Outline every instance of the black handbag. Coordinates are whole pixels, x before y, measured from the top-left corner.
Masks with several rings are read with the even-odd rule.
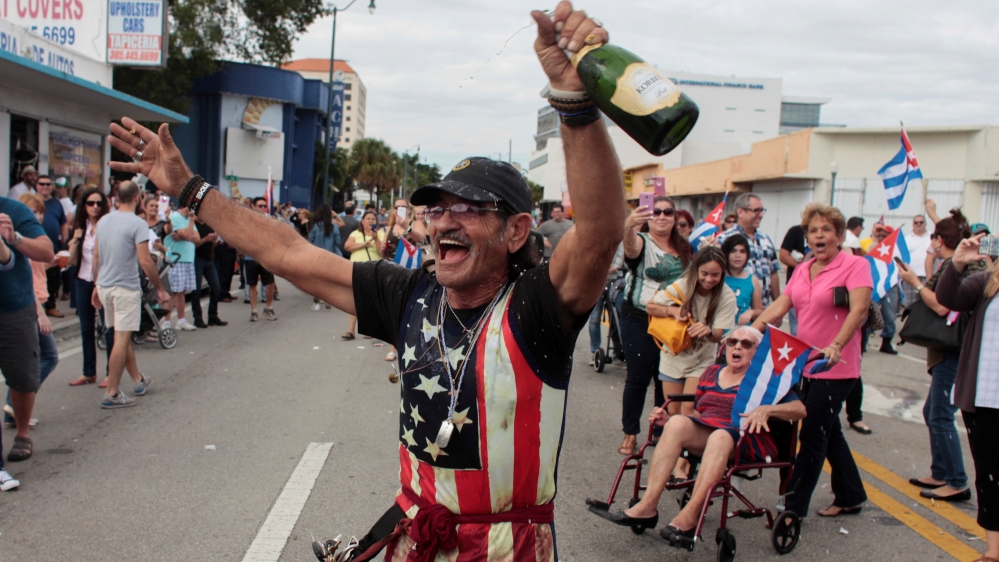
[[[905,323],[899,333],[901,340],[906,343],[930,349],[945,351],[960,351],[962,343],[970,317],[970,313],[960,313],[957,320],[952,324],[948,324],[946,316],[941,316],[931,309],[920,298],[906,309],[901,318]]]

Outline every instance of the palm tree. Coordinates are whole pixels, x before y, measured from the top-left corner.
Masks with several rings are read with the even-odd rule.
[[[380,139],[364,138],[355,142],[351,150],[351,156],[354,166],[355,173],[354,178],[359,185],[371,192],[375,200],[380,199],[379,195],[385,192],[396,189],[400,186],[401,174],[398,155]]]

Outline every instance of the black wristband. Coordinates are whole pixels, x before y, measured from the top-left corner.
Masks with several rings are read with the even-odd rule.
[[[202,182],[200,186],[194,194],[192,201],[188,207],[192,213],[196,216],[208,192],[215,188],[207,182]]]
[[[594,106],[579,112],[569,113],[558,112],[561,120],[561,123],[569,127],[579,127],[588,125],[599,120],[601,115],[596,106]]]
[[[199,175],[195,174],[188,180],[178,197],[179,207],[187,207],[191,196],[194,190],[204,182],[204,179]]]

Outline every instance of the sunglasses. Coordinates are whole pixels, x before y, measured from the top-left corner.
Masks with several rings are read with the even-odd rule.
[[[920,226],[927,224],[923,221],[913,221],[913,225]]]
[[[40,186],[51,186],[54,185],[50,182],[37,182],[37,185]]]
[[[735,338],[728,338],[726,341],[726,346],[735,348],[733,347],[739,346],[743,349],[751,349],[757,345],[755,341],[751,340]]]
[[[690,224],[684,221],[685,222],[679,222],[678,221],[677,226],[681,228],[686,228],[690,226]]]
[[[766,213],[768,209],[764,208],[760,207],[761,208],[746,208],[742,210],[744,210],[755,214],[762,215]]]
[[[267,205],[255,205],[256,208],[261,209],[267,209]]]
[[[92,206],[96,207],[102,205],[102,201],[100,200],[88,200],[85,202],[86,206]]]
[[[659,217],[660,215],[664,215],[668,217],[674,216],[676,212],[674,208],[668,208],[662,209],[656,208],[652,210],[654,217]]]
[[[734,220],[730,220],[732,219],[724,221],[727,224],[734,224],[737,222]]]

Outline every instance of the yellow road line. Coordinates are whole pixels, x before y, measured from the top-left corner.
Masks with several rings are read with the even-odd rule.
[[[919,503],[970,534],[985,540],[985,532],[977,523],[976,519],[946,502],[936,502],[920,496],[917,488],[901,477],[882,466],[855,451],[851,451],[856,463],[859,467],[908,497]]]
[[[981,554],[960,540],[881,491],[868,482],[864,482],[865,489],[869,501],[922,536],[927,540],[949,554],[956,559],[965,561],[978,559]],[[823,470],[829,474],[830,468],[828,462],[824,462]]]

